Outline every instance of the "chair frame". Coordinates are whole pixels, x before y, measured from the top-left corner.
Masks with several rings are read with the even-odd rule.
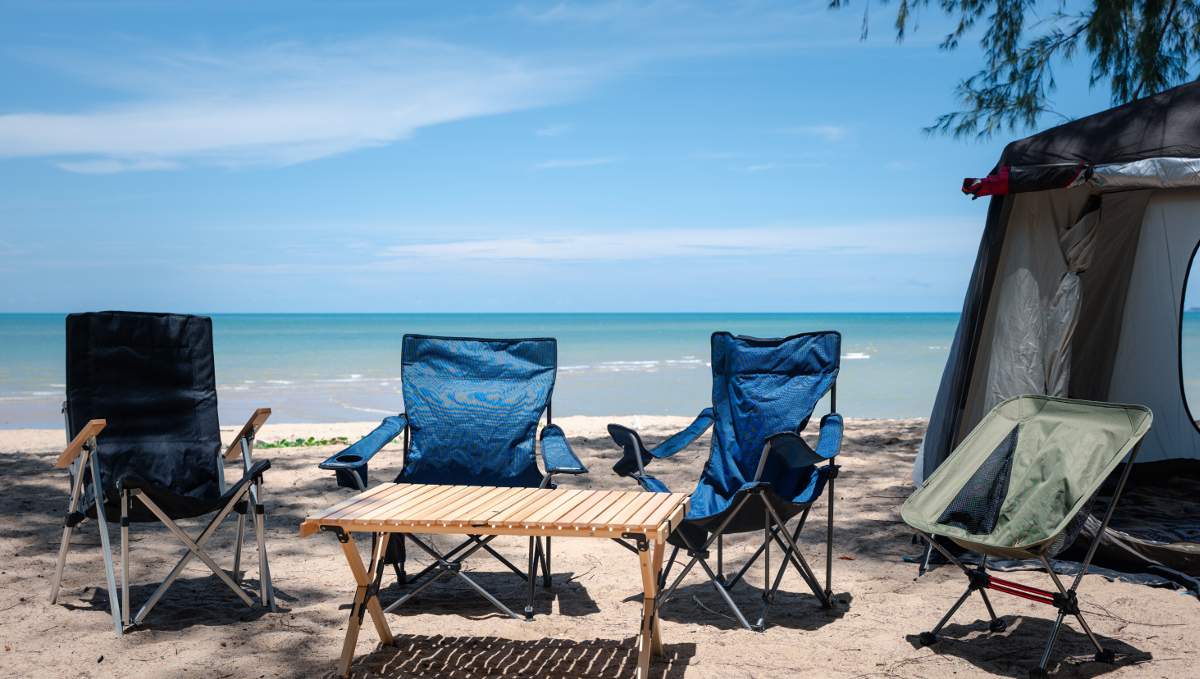
[[[255,477],[221,507],[197,539],[193,540],[160,508],[139,489],[124,489],[121,496],[121,594],[118,600],[113,557],[104,506],[96,448],[96,437],[107,425],[107,420],[91,420],[69,444],[54,464],[56,468],[68,468],[72,481],[70,500],[49,600],[51,605],[56,604],[74,527],[89,519],[77,510],[82,492],[84,470],[90,468],[99,530],[104,556],[110,605],[116,636],[121,637],[125,626],[140,624],[193,557],[197,557],[252,609],[257,605],[241,587],[241,555],[246,525],[246,512],[251,510],[258,545],[260,586],[258,605],[277,611],[265,543],[265,508],[262,502],[262,477]],[[129,567],[129,508],[134,498],[142,503],[189,549],[135,616],[130,617]],[[235,509],[239,514],[234,568],[232,579],[202,548],[225,517]],[[255,434],[271,413],[270,409],[257,409],[224,453],[218,453],[218,477],[221,490],[225,493],[224,462],[241,456],[245,473],[249,473]],[[70,435],[68,404],[64,400],[62,407],[68,439]]]
[[[987,595],[989,589],[1053,606],[1058,612],[1047,643],[1037,666],[1028,670],[1031,679],[1048,676],[1046,666],[1065,618],[1069,614],[1074,616],[1089,639],[1097,650],[1093,661],[1110,664],[1115,662],[1115,653],[1101,644],[1082,615],[1077,596],[1077,590],[1092,561],[1128,479],[1141,445],[1141,440],[1132,449],[1100,526],[1089,547],[1085,558],[1070,587],[1066,588],[1049,562],[1044,548],[1036,556],[1052,580],[1057,591],[1042,590],[992,576],[986,572],[987,555],[983,555],[979,565],[970,569],[935,540],[932,534],[917,530],[929,545],[919,567],[918,578],[927,571],[931,550],[936,548],[951,563],[962,569],[969,581],[969,586],[931,631],[919,633],[920,645],[928,646],[938,642],[938,634],[973,592],[979,591],[990,617],[989,630],[995,633],[1004,632],[1008,623],[997,615]]]
[[[749,490],[724,520],[702,545],[696,547],[683,531],[676,532],[686,545],[686,553],[691,559],[668,588],[666,583],[681,548],[674,545],[665,567],[660,574],[658,606],[666,603],[687,574],[698,563],[743,627],[751,631],[761,632],[765,630],[766,620],[787,568],[791,564],[817,598],[822,608],[827,610],[833,607],[831,587],[835,481],[839,468],[829,457],[827,477],[828,511],[827,523],[825,585],[823,590],[817,577],[799,549],[797,542],[811,511],[811,503],[802,512],[794,531],[788,534],[785,523],[768,500],[761,486]],[[756,496],[766,509],[763,533],[763,542],[736,574],[728,578],[724,575],[723,538],[725,529],[752,498]],[[729,593],[761,555],[764,560],[763,606],[755,623],[750,623]],[[761,478],[769,454],[775,453],[791,466],[806,466],[812,462],[806,459],[803,464],[794,464],[775,444],[775,437],[770,437],[764,447],[755,476],[756,483]],[[773,580],[771,576],[770,546],[773,541],[784,551],[783,560]],[[635,454],[639,472],[632,475],[640,482],[654,478],[646,474],[642,454]],[[836,414],[836,378],[830,388],[830,414]],[[707,561],[711,557],[710,547],[716,542],[717,568],[715,573]],[[638,551],[635,547],[621,540],[614,540],[631,551]]]

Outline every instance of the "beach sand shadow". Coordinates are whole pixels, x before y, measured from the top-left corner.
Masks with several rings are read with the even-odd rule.
[[[381,677],[387,679],[436,676],[446,679],[465,679],[469,677],[534,676],[548,678],[582,678],[629,677],[635,674],[637,659],[636,636],[622,640],[602,639],[583,641],[548,639],[522,641],[493,637],[405,636],[397,636],[394,647],[383,646],[353,663],[349,677],[353,679]],[[695,643],[665,644],[665,658],[651,658],[650,673],[652,677],[664,679],[682,677],[696,649]],[[328,679],[336,677],[336,672],[331,671],[321,676]]]

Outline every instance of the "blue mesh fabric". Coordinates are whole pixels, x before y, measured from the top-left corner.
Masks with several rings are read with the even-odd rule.
[[[543,478],[535,463],[535,436],[539,419],[551,398],[556,372],[556,340],[550,339],[497,340],[431,337],[406,334],[403,340],[402,365],[403,393],[411,430],[411,441],[404,468],[396,481],[409,483],[537,487]]]
[[[714,427],[709,460],[695,492],[687,518],[693,520],[711,517],[725,511],[738,490],[751,487],[767,436],[788,431],[797,431],[835,381],[840,365],[840,335],[835,332],[804,334],[782,339],[758,339],[722,333],[712,335],[712,352]],[[767,462],[762,478],[780,498],[797,503],[809,502],[819,496],[826,480],[823,467],[789,468],[772,455]]]

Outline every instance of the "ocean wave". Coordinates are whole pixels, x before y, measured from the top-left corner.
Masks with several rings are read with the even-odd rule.
[[[871,357],[868,353],[854,352],[850,352],[852,353],[843,354],[841,358],[844,360],[861,360],[870,359]]]

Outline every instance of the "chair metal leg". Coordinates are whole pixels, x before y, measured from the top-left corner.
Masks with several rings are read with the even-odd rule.
[[[930,632],[922,632],[919,636],[919,640],[921,644],[926,646],[931,645],[937,642],[937,635],[948,622],[970,595],[973,590],[969,587],[959,598],[951,608]]]
[[[803,556],[791,534],[784,530],[779,533],[786,539],[791,550],[791,557],[794,563],[805,572],[811,585],[816,585],[818,581]],[[821,591],[819,585],[813,589],[823,608],[828,609],[832,607],[831,597],[829,593]],[[764,498],[763,502],[765,507],[778,524],[785,525],[773,507]]]
[[[271,612],[276,612],[276,607],[271,580],[268,557],[265,545],[265,507],[260,496],[261,490],[260,481],[252,484],[250,492],[253,504],[255,529],[258,546],[258,554],[260,577],[260,605],[268,607]]]
[[[176,565],[132,620],[133,624],[140,624],[153,607],[190,561],[196,553],[189,548],[188,552],[184,554]],[[236,503],[244,499],[248,494],[248,488],[244,488],[240,495],[232,499],[212,520],[194,544],[198,549],[202,549],[204,545],[222,521],[234,507]],[[247,605],[253,608],[254,604],[235,582],[231,587]],[[142,495],[138,495],[152,511],[157,508],[154,504]],[[174,523],[167,520],[168,528],[179,529]],[[159,510],[155,514],[161,518],[165,515]],[[217,575],[227,578],[222,570]]]
[[[832,548],[834,524],[835,481],[837,474],[837,469],[830,463],[830,472],[828,480],[828,511],[827,534],[827,555],[825,588],[826,598],[832,602],[831,578],[832,570]]]
[[[551,555],[551,542],[552,538],[546,535],[545,540],[544,565],[543,576],[543,587],[548,588],[552,586]]]
[[[1033,676],[1045,675],[1047,663],[1053,648],[1055,644],[1064,619],[1065,611],[1059,610],[1044,651],[1037,667],[1030,670],[1030,675]]]
[[[122,574],[122,624],[128,627],[130,620],[129,563],[129,521],[128,517],[129,495],[128,491],[122,491],[121,496],[121,552]]]
[[[97,525],[100,535],[104,554],[110,604],[115,632],[119,638],[122,634],[122,616],[118,598],[111,546],[105,517],[103,497],[100,485],[100,478],[97,457],[94,453],[90,458],[90,463],[96,501]]]
[[[677,555],[679,551],[679,546],[674,546],[665,568],[660,573],[658,588],[660,592],[665,588],[665,584],[668,578],[669,573],[673,566]]]
[[[56,604],[73,527],[70,522],[77,509],[82,490],[83,480],[83,468],[91,454],[89,450],[85,448],[81,455],[83,459],[78,466],[72,465],[74,469],[72,489],[67,518],[65,522],[55,574],[53,579],[49,602],[52,605]]]
[[[535,548],[536,542],[536,538],[532,536],[529,539],[529,568],[527,582],[527,603],[525,609],[525,614],[526,620],[532,620],[534,608],[534,583],[536,576],[536,553]]]
[[[233,579],[240,584],[242,575],[241,564],[242,551],[246,527],[246,514],[239,512],[238,519],[237,536],[235,546],[235,551],[233,573]]]

